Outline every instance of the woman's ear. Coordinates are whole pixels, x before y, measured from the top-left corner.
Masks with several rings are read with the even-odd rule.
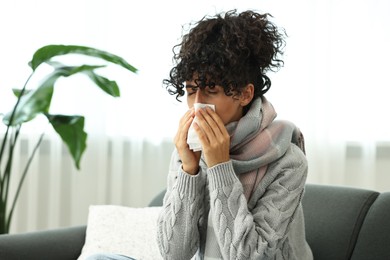
[[[240,98],[240,104],[241,106],[245,106],[249,104],[252,100],[254,96],[254,85],[252,84],[248,84],[243,90],[241,93]]]

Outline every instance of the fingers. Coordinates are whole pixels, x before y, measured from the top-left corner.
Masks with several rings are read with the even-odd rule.
[[[219,163],[225,162],[230,159],[229,153],[230,143],[230,137],[222,121],[218,115],[211,109],[207,109],[202,111],[196,112],[197,122],[194,127],[202,144],[204,154],[207,166],[211,167]]]
[[[219,116],[210,108],[205,108],[207,109],[201,109],[196,112],[196,115],[198,119],[198,124],[205,134],[209,140],[212,139],[221,137],[224,138],[229,135],[225,127],[223,122]]]
[[[192,122],[194,118],[195,114],[193,109],[191,109],[187,111],[180,120],[178,129],[174,140],[176,145],[176,146],[180,146],[180,147],[184,145],[186,146],[186,143],[188,131]]]

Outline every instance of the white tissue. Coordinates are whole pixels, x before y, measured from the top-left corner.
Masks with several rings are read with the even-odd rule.
[[[195,152],[197,151],[201,151],[202,149],[202,147],[199,139],[193,127],[194,122],[198,121],[197,120],[197,118],[195,117],[189,129],[187,139],[187,143],[189,146],[189,148]],[[206,107],[210,107],[211,108],[215,111],[215,105],[211,104],[195,103],[194,105],[195,111],[199,111],[198,110]]]

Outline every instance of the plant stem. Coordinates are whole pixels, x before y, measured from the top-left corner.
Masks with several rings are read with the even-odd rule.
[[[16,204],[18,198],[27,173],[35,154],[39,147],[43,139],[44,135],[44,133],[42,133],[37,143],[34,148],[32,153],[26,165],[21,178],[19,182],[17,190],[9,213],[8,217],[6,221],[6,229],[8,233],[10,226],[12,217]]]
[[[11,172],[13,160],[14,151],[19,134],[20,133],[21,125],[18,125],[16,129],[16,130],[13,131],[13,137],[10,137],[14,140],[11,140],[9,150],[9,155],[5,171],[4,176],[4,182],[6,182],[5,186],[6,190],[5,193],[5,197],[4,202],[5,200],[5,205],[7,205],[9,192],[10,182],[11,176]]]
[[[7,126],[6,132],[1,146],[0,153],[0,166],[2,165],[1,164],[5,148],[8,136],[9,129],[12,125],[13,120],[16,110],[25,91],[27,85],[34,73],[34,70],[29,76],[24,84],[19,96],[18,97],[15,105],[12,111],[10,118],[9,123]],[[1,167],[0,168],[0,179],[2,182],[3,176],[2,178]]]
[[[13,126],[11,129],[16,131],[12,131],[12,136],[9,138],[11,139],[9,145],[9,153],[4,173],[4,180],[3,178],[4,188],[3,193],[4,197],[2,201],[2,205],[1,214],[3,215],[1,221],[2,221],[1,225],[1,231],[4,233],[8,233],[9,229],[7,227],[7,208],[9,191],[10,183],[10,177],[13,159],[14,150],[21,126],[20,124],[16,129]]]
[[[9,129],[11,129],[10,128],[9,124],[6,129],[5,135],[4,136],[4,140],[3,138],[2,143],[0,151],[0,186],[1,192],[2,194],[3,186],[3,174],[1,168],[2,163],[1,165],[3,155],[7,141]]]
[[[0,152],[0,233],[8,233],[9,229],[10,218],[7,219],[7,204],[9,189],[9,185],[11,176],[12,162],[14,148],[18,137],[21,125],[17,126],[17,129],[14,136],[10,142],[9,155],[3,172],[1,169],[5,150],[8,140],[9,131],[13,128],[13,121],[17,108],[24,93],[27,85],[34,73],[34,70],[29,76],[26,81],[19,95],[11,113],[10,119],[5,132],[4,138],[1,145]]]

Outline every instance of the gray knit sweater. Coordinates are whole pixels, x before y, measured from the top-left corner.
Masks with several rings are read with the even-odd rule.
[[[288,141],[289,144],[278,159],[268,163],[260,182],[250,181],[253,185],[245,185],[240,177],[238,164],[233,160],[208,168],[201,157],[199,174],[193,176],[183,172],[180,159],[177,152],[173,152],[169,170],[167,190],[164,200],[163,207],[158,220],[158,231],[157,238],[160,251],[163,258],[168,260],[211,259],[223,259],[227,260],[240,259],[266,259],[309,260],[314,259],[305,238],[304,221],[301,201],[307,174],[307,160],[302,150],[296,145]],[[256,179],[261,167],[255,173]],[[250,197],[245,195],[249,189]]]

